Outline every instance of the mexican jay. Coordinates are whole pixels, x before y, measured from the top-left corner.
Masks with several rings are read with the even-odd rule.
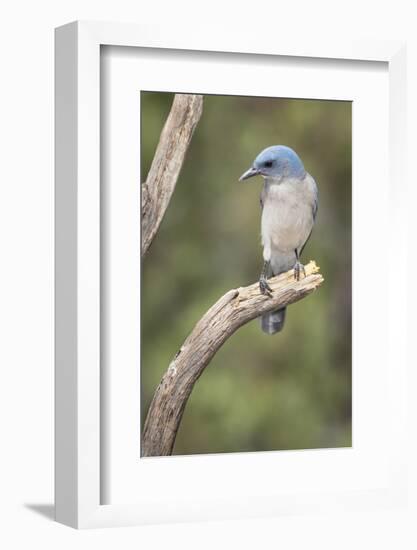
[[[313,177],[305,170],[302,162],[296,153],[291,148],[281,145],[267,147],[257,156],[251,167],[240,177],[240,181],[259,175],[263,176],[264,182],[260,200],[262,210],[261,231],[264,263],[259,282],[260,292],[268,296],[272,296],[272,290],[268,283],[266,278],[294,269],[295,280],[300,280],[300,273],[305,274],[304,266],[300,263],[300,256],[305,245],[311,234],[318,209],[318,189]],[[268,334],[273,334],[281,331],[284,326],[286,307],[278,310],[264,314],[261,318],[262,330]]]

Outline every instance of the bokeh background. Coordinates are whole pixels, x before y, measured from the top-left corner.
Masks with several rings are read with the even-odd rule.
[[[259,194],[263,183],[260,177],[239,183],[238,179],[262,149],[270,145],[285,144],[295,149],[319,185],[319,209],[314,231],[303,253],[302,261],[316,260],[326,281],[317,292],[288,308],[285,329],[279,335],[269,336],[261,332],[258,320],[250,322],[229,339],[217,354],[198,381],[187,404],[174,449],[174,454],[186,454],[342,447],[351,446],[351,102],[221,96],[204,96],[203,114],[194,134],[176,189],[160,229],[142,264],[141,357],[142,424],[155,389],[173,357],[199,318],[228,289],[257,282],[262,265]],[[146,178],[162,128],[172,103],[173,93],[141,92],[141,158],[142,182]]]

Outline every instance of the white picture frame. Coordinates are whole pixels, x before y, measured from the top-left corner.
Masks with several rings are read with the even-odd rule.
[[[226,33],[214,38],[209,30],[200,29],[187,37],[179,36],[172,30],[122,24],[76,22],[56,29],[56,520],[74,527],[96,527],[194,519],[249,517],[319,509],[400,505],[405,498],[406,480],[404,471],[405,399],[406,390],[405,319],[405,292],[387,297],[390,311],[400,321],[389,339],[396,348],[396,368],[387,372],[390,433],[395,434],[391,451],[381,458],[389,474],[379,488],[372,484],[353,493],[342,489],[335,492],[286,488],[285,499],[263,494],[245,503],[245,491],[236,496],[233,507],[221,497],[202,495],[197,508],[191,497],[180,505],[173,495],[165,498],[165,505],[145,492],[142,504],[115,499],[117,503],[103,504],[103,476],[100,468],[103,463],[103,418],[106,414],[101,399],[100,367],[101,299],[100,272],[101,268],[100,240],[100,52],[101,46],[125,46],[129,47],[276,56],[286,56],[303,60],[319,58],[387,63],[389,85],[386,116],[389,129],[389,144],[384,151],[389,157],[388,191],[394,208],[390,226],[392,235],[405,245],[398,252],[397,263],[406,265],[405,226],[401,213],[405,207],[403,195],[398,191],[398,182],[404,181],[405,121],[405,47],[401,42],[374,41],[326,43],[322,40],[285,42],[265,36],[251,38],[248,34]],[[172,476],[186,458],[171,459],[169,467]],[[316,458],[325,467],[326,457]],[[256,452],[250,466],[256,468]],[[238,460],[231,455],[226,460]]]

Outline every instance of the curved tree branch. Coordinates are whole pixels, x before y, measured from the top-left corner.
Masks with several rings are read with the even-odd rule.
[[[142,186],[142,257],[145,255],[157,232],[172,195],[194,130],[202,114],[203,96],[187,94],[176,94],[169,114],[160,136],[159,142],[146,181]]]
[[[171,454],[184,409],[194,385],[212,358],[227,339],[241,326],[267,312],[284,307],[301,299],[317,289],[323,281],[315,262],[311,261],[305,268],[307,276],[298,282],[294,278],[293,270],[268,280],[273,292],[273,298],[264,297],[259,291],[258,283],[245,287],[230,290],[215,303],[198,322],[174,358],[156,390],[146,418],[142,440],[142,456],[162,456]]]

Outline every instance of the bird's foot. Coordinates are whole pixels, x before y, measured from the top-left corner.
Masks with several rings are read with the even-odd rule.
[[[301,272],[303,273],[304,277],[306,277],[306,273],[304,265],[302,264],[297,260],[294,267],[294,278],[298,281],[300,280],[300,276]]]
[[[259,281],[259,286],[261,294],[266,295],[270,297],[272,297],[272,289],[268,283],[266,278],[265,277],[261,277]]]

